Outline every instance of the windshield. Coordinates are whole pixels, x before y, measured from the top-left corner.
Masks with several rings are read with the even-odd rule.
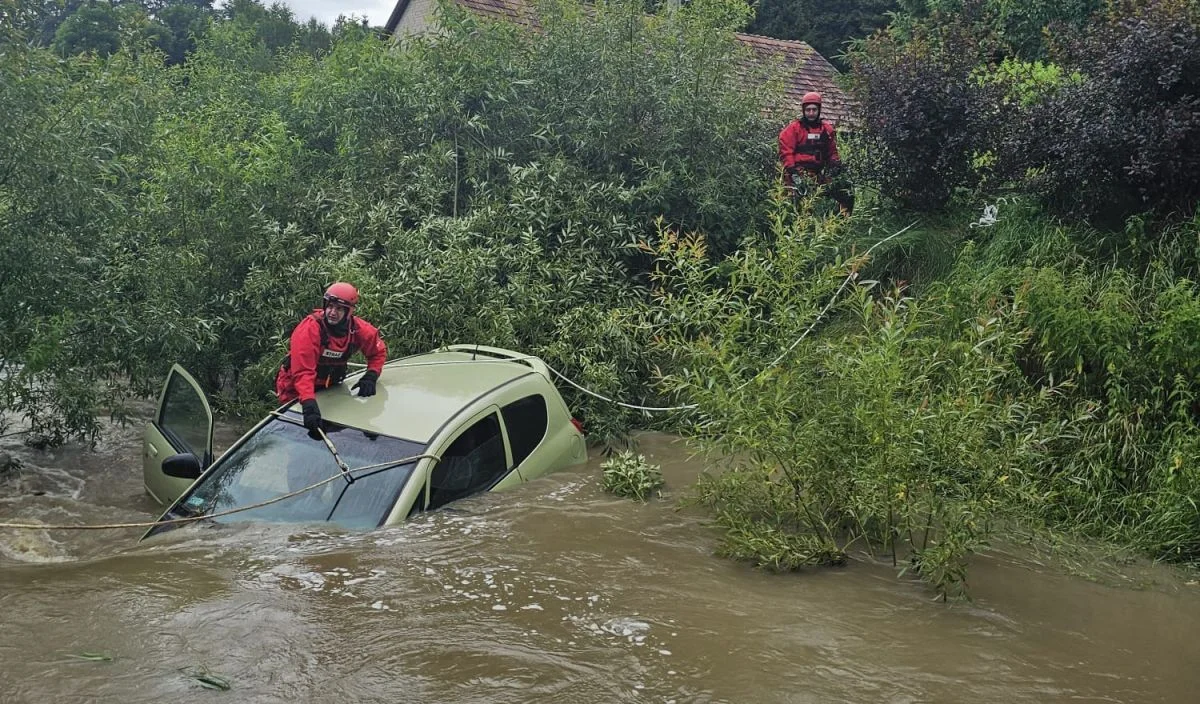
[[[330,521],[349,528],[362,529],[377,527],[385,519],[412,473],[416,462],[380,467],[362,472],[353,472],[354,483],[346,482],[331,452],[321,440],[312,438],[302,426],[278,418],[268,423],[225,458],[182,502],[173,513],[186,516],[218,513],[262,502],[307,487],[337,474],[337,479],[293,497],[265,506],[214,519],[221,522],[261,521],[292,522]],[[352,470],[419,455],[426,449],[424,445],[326,422],[326,432],[344,463]]]

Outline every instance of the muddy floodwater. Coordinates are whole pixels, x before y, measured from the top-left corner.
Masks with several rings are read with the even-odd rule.
[[[0,530],[0,702],[487,702],[1183,702],[1200,702],[1200,587],[1175,570],[1143,565],[1108,568],[1099,581],[1073,575],[1053,558],[1010,549],[982,556],[971,564],[973,602],[939,604],[926,586],[898,577],[890,564],[856,561],[844,568],[774,576],[712,556],[716,535],[701,512],[676,509],[675,501],[703,469],[671,436],[646,435],[638,449],[662,465],[669,488],[665,499],[642,505],[603,494],[599,480],[600,458],[509,492],[470,499],[397,528],[351,534],[312,526],[193,527],[138,545],[139,531],[55,532]],[[73,449],[40,452],[23,448],[18,436],[0,441],[25,466],[0,480],[0,520],[91,524],[149,520],[158,514],[140,486],[140,428],[114,429],[95,452]],[[207,690],[193,675],[207,672],[230,681],[231,691]],[[225,427],[217,444],[232,442],[237,431]]]

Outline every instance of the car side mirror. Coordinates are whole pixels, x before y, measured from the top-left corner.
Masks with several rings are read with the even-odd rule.
[[[202,471],[200,460],[192,453],[179,453],[165,458],[162,462],[162,470],[165,475],[178,478],[195,479],[201,475]]]

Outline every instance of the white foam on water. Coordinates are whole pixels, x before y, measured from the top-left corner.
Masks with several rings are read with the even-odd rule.
[[[71,561],[73,558],[61,544],[51,538],[47,532],[23,530],[10,532],[6,537],[0,537],[0,555],[13,561],[37,564],[59,563]]]

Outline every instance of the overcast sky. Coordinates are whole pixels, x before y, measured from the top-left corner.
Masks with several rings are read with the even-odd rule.
[[[309,17],[315,17],[324,24],[332,26],[339,14],[365,16],[371,26],[383,26],[396,4],[395,0],[283,0],[284,4],[291,8],[299,22],[306,22]],[[269,6],[273,0],[267,0],[263,3]]]

